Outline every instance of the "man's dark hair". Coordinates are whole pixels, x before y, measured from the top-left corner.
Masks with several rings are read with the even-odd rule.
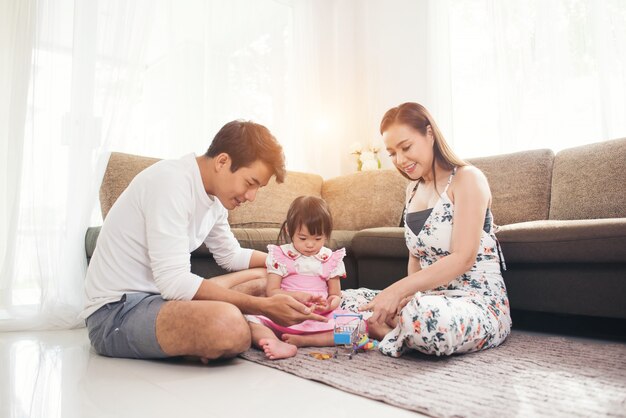
[[[215,136],[205,155],[211,158],[226,152],[232,160],[231,171],[234,172],[242,167],[248,167],[256,161],[259,160],[268,165],[275,175],[277,183],[283,183],[285,176],[285,159],[282,147],[266,127],[250,121],[234,120],[223,126]]]

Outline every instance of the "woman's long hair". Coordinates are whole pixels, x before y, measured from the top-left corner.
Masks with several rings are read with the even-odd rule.
[[[380,126],[380,131],[381,135],[393,125],[400,124],[406,125],[416,130],[425,136],[427,133],[428,126],[430,126],[434,137],[433,150],[434,157],[432,164],[432,169],[435,187],[436,188],[436,180],[435,163],[448,170],[452,170],[455,167],[470,165],[457,156],[448,144],[431,115],[425,107],[417,103],[411,102],[407,102],[388,110],[383,117]],[[405,172],[396,167],[402,176],[413,181]]]

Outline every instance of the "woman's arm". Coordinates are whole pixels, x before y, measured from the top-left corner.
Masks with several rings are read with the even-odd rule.
[[[475,262],[478,249],[486,211],[490,200],[490,191],[486,178],[477,168],[467,166],[459,169],[455,177],[454,188],[451,184],[448,192],[454,203],[455,208],[453,218],[454,225],[452,231],[450,254],[440,259],[426,269],[413,271],[409,270],[409,275],[386,288],[371,302],[363,306],[360,310],[374,310],[371,321],[382,323],[387,321],[394,315],[402,299],[419,291],[427,291],[447,284],[452,280],[469,270]],[[409,269],[415,266],[415,261],[409,258]]]

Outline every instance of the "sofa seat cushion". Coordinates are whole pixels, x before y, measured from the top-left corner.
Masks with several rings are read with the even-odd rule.
[[[267,252],[267,244],[276,244],[279,231],[279,228],[234,228],[231,230],[243,248],[251,248],[260,251]],[[352,241],[356,231],[345,231],[339,230],[333,232],[330,241],[326,243],[326,246],[332,249],[345,248],[348,254],[352,254]],[[85,248],[87,259],[91,258],[95,249],[101,226],[96,227],[89,227],[86,232],[85,239]],[[207,258],[212,258],[212,255],[205,245],[201,245],[199,248],[192,252],[192,257]]]
[[[624,262],[626,258],[626,218],[609,218],[611,219],[533,221],[502,226],[497,234],[507,263],[546,263],[563,262],[586,263]]]
[[[377,257],[404,258],[408,258],[408,251],[405,240],[404,233],[404,228],[398,227],[381,227],[366,229],[356,232],[353,239],[352,246],[354,252],[357,258]]]

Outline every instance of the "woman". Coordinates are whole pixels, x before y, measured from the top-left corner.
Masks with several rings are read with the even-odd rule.
[[[501,273],[504,263],[494,232],[493,218],[490,210],[491,195],[487,179],[481,171],[458,158],[449,147],[428,111],[418,103],[405,103],[387,111],[382,120],[380,129],[385,145],[394,164],[401,174],[411,180],[407,189],[405,212],[405,238],[409,250],[408,275],[380,292],[364,289],[344,291],[343,309],[373,312],[368,320],[370,336],[381,340],[380,349],[384,354],[397,357],[410,348],[426,354],[447,355],[477,351],[499,345],[510,334],[511,321],[507,293]]]

